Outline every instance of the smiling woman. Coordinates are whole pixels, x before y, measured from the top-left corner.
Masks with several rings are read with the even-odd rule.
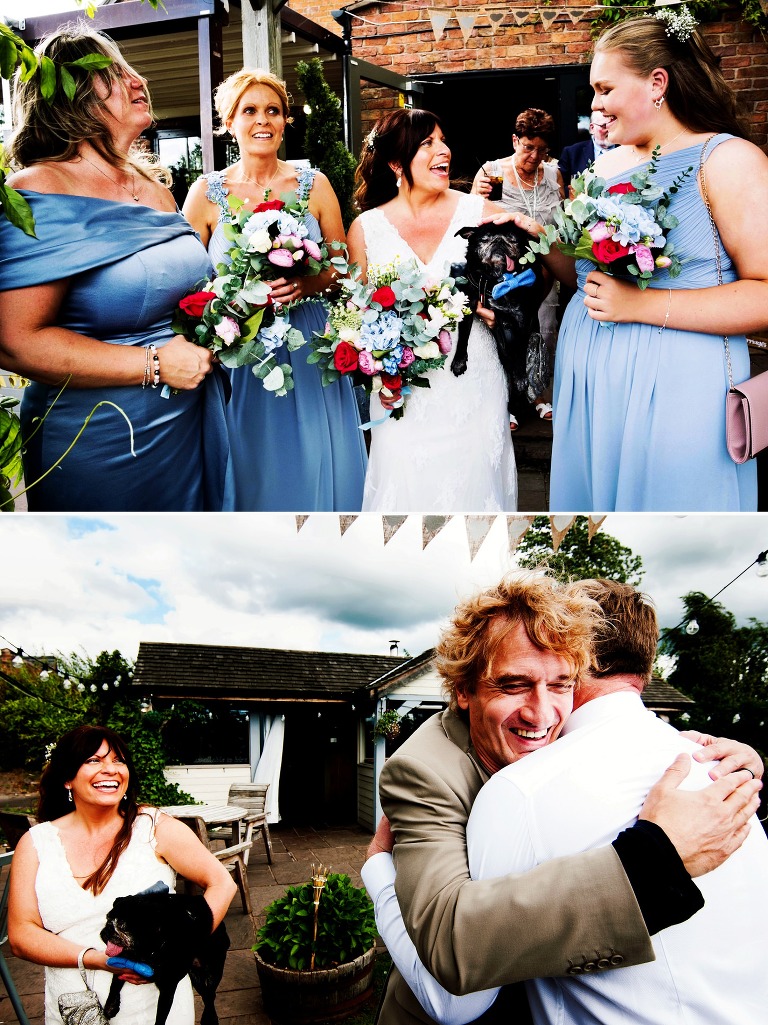
[[[133,984],[122,991],[119,1013],[111,1019],[117,1025],[142,1025],[155,1019],[159,990],[139,985],[145,979],[118,965],[110,965],[100,933],[115,898],[136,893],[160,881],[173,890],[177,871],[202,887],[216,927],[224,916],[236,889],[228,872],[183,823],[137,803],[138,782],[129,751],[121,737],[109,728],[83,725],[64,735],[53,750],[40,782],[39,822],[20,840],[13,858],[8,924],[11,947],[16,955],[46,966],[45,1025],[60,1025],[59,996],[83,990],[78,964],[93,971],[93,987],[104,1004],[114,974]],[[188,977],[177,987],[168,1025],[192,1025],[195,1018],[191,987]]]

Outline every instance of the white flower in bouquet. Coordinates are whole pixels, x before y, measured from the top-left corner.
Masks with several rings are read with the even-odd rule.
[[[435,341],[429,341],[423,345],[417,346],[413,348],[413,354],[422,359],[438,359],[441,355],[441,351],[437,342]]]
[[[272,248],[272,239],[266,229],[261,229],[250,234],[248,241],[248,250],[253,252],[266,253]]]

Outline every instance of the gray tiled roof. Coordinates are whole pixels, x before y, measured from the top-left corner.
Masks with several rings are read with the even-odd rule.
[[[682,710],[695,705],[695,700],[688,697],[658,676],[654,676],[644,690],[643,695],[643,701],[647,707],[660,710]]]
[[[139,647],[132,685],[155,695],[220,698],[249,696],[274,699],[305,697],[349,697],[375,679],[408,660],[400,656],[369,655],[250,647],[142,642]]]

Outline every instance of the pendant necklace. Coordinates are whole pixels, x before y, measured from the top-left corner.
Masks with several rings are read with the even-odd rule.
[[[532,186],[532,205],[529,201],[527,193],[523,187],[516,163],[513,159],[512,163],[517,185],[530,218],[535,222],[536,218],[538,191],[538,169],[536,170]]]
[[[241,180],[250,182],[257,185],[259,188],[263,189],[263,201],[267,201],[271,190],[270,186],[281,169],[278,161],[277,168],[265,186],[256,179],[252,178],[245,174],[241,165]]]
[[[117,185],[127,192],[135,202],[139,203],[139,196],[136,189],[136,178],[135,173],[131,173],[131,178],[132,188],[129,188],[114,179],[101,168],[83,154],[80,154],[81,158],[87,162],[114,184]]]
[[[663,144],[658,146],[659,154],[664,149],[672,144],[683,135],[687,133],[689,129],[685,128],[674,137]],[[642,158],[634,146],[632,146],[633,151],[637,159],[642,160],[646,158]]]

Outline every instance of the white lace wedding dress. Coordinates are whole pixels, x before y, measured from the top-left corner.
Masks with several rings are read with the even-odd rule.
[[[159,881],[165,882],[173,892],[175,881],[175,871],[155,854],[154,819],[156,809],[147,809],[148,814],[139,814],[135,820],[131,840],[119,859],[116,869],[103,891],[95,896],[81,887],[73,876],[57,827],[48,821],[34,826],[30,832],[39,860],[35,886],[40,914],[44,927],[52,933],[74,941],[80,947],[92,946],[103,951],[105,946],[99,935],[116,897],[136,893]],[[127,984],[122,987],[120,1012],[111,1020],[111,1025],[150,1025],[155,1019],[158,991],[154,984]],[[60,994],[85,991],[79,969],[45,967],[45,1025],[61,1025],[57,999]],[[194,1025],[194,1004],[191,984],[188,975],[179,983],[167,1025]],[[86,971],[89,984],[98,993],[101,1004],[105,1004],[113,975],[105,971]]]
[[[456,377],[450,372],[451,353],[443,369],[429,372],[430,388],[414,388],[406,399],[404,416],[398,420],[390,419],[371,428],[371,444],[363,504],[363,511],[394,512],[476,512],[515,511],[517,506],[517,476],[509,427],[506,378],[499,362],[492,333],[475,317],[469,341],[468,367],[463,376]],[[379,208],[366,211],[359,218],[364,231],[368,266],[413,260],[439,280],[446,276],[452,263],[464,260],[467,242],[455,234],[462,226],[478,224],[482,213],[483,197],[461,194],[455,214],[429,264],[423,265]],[[370,419],[374,421],[386,415],[377,397],[372,397]]]

